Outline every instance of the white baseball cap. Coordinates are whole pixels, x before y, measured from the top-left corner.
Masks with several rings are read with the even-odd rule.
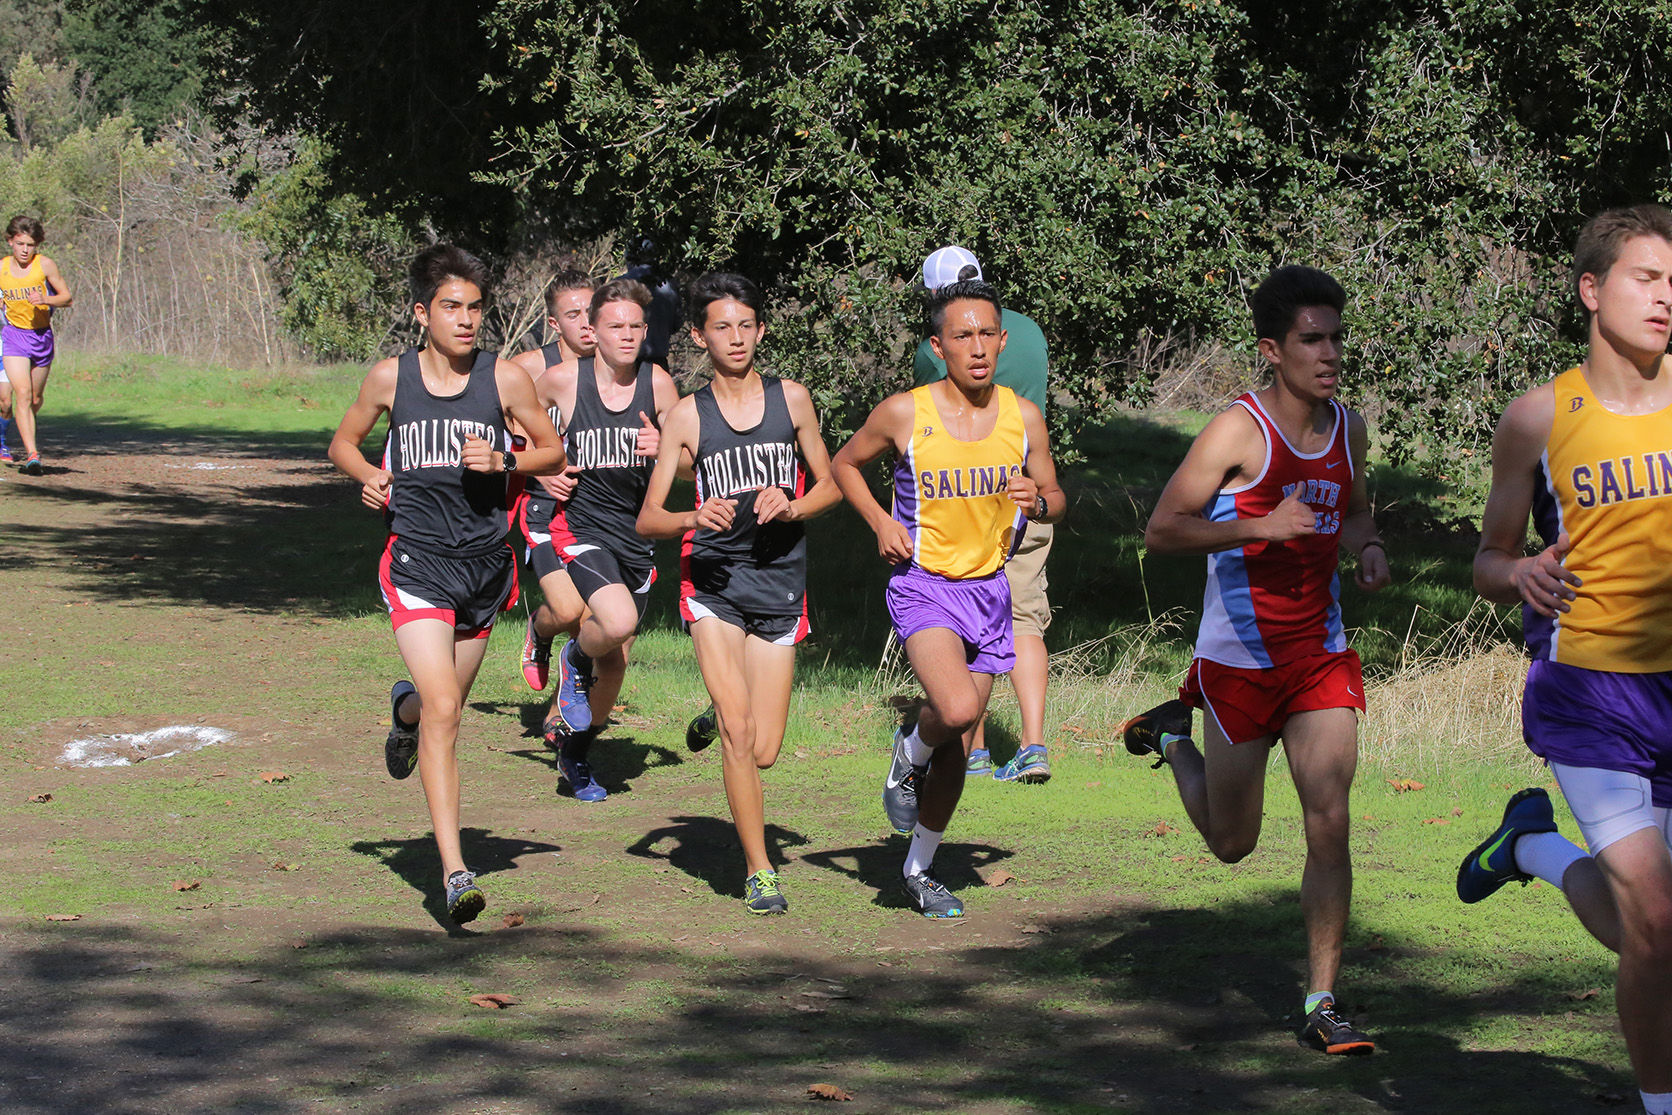
[[[953,245],[938,249],[927,257],[923,265],[922,274],[925,287],[931,292],[959,280],[960,272],[969,267],[975,268],[974,281],[983,279],[979,262],[973,254],[963,247]]]

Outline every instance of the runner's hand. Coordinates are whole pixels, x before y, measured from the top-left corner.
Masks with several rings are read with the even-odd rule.
[[[758,522],[765,523],[777,520],[792,521],[796,518],[795,511],[789,496],[780,488],[775,485],[761,489],[756,495],[754,505],[755,514]]]
[[[578,477],[582,469],[576,465],[568,465],[560,474],[540,478],[544,488],[560,501],[568,501],[578,484]]]
[[[493,450],[489,442],[480,438],[466,435],[461,452],[461,464],[468,470],[485,473],[494,472],[492,458]]]
[[[1036,482],[1017,471],[1010,476],[1007,485],[1007,494],[1012,502],[1022,511],[1025,516],[1031,517],[1036,505],[1038,494],[1038,486]]]
[[[642,423],[637,435],[636,448],[637,455],[641,457],[654,457],[658,455],[660,439],[660,432],[642,410],[639,414]]]
[[[735,499],[719,497],[711,497],[698,508],[696,515],[696,528],[717,531],[729,529],[733,522],[737,503]]]
[[[1516,561],[1510,578],[1522,599],[1541,615],[1551,617],[1570,610],[1570,601],[1576,598],[1575,588],[1582,586],[1582,581],[1562,564],[1572,549],[1571,537],[1563,530],[1554,545],[1537,555]]]
[[[900,564],[910,561],[913,555],[914,547],[910,532],[896,520],[888,519],[877,532],[879,555],[893,564]]]
[[[392,474],[386,470],[379,470],[374,476],[363,484],[361,495],[362,503],[374,510],[382,510],[387,506],[392,482]]]
[[[1316,534],[1316,514],[1312,508],[1300,499],[1296,493],[1291,493],[1270,513],[1263,520],[1269,532],[1268,541],[1283,542]]]
[[[1391,573],[1385,550],[1380,544],[1369,544],[1360,553],[1355,579],[1357,585],[1362,591],[1375,592],[1389,584],[1391,580]]]

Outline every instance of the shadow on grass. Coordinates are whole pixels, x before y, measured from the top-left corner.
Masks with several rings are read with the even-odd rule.
[[[337,928],[309,936],[305,949],[274,941],[229,957],[229,945],[97,924],[14,924],[8,931],[8,1008],[0,1018],[0,1106],[8,1111],[235,1110],[240,1112],[497,1110],[644,1113],[785,1109],[805,1102],[808,1084],[834,1082],[860,1099],[858,1110],[997,1110],[1192,1112],[1360,1110],[1535,1115],[1592,1110],[1629,1086],[1616,1072],[1531,1050],[1465,1050],[1456,1032],[1472,1017],[1537,1012],[1544,988],[1518,975],[1486,997],[1462,997],[1394,967],[1365,981],[1379,1051],[1371,1058],[1337,1060],[1299,1049],[1281,1027],[1292,941],[1263,938],[1264,913],[1230,901],[1208,911],[1106,914],[1041,920],[1023,942],[961,948],[948,925],[918,948],[904,929],[899,946],[851,954],[796,932],[793,916],[758,930],[747,954],[625,940],[563,916],[468,938],[381,928]],[[483,1012],[464,1000],[480,990],[514,994],[521,1002],[505,1012]],[[1180,958],[1177,945],[1209,931],[1224,948]]]
[[[351,851],[379,860],[391,871],[424,897],[424,908],[441,927],[452,933],[470,933],[452,923],[447,914],[441,878],[441,864],[434,838],[427,835],[421,838],[377,841],[358,841],[348,846]],[[496,873],[516,870],[518,858],[544,852],[559,852],[562,846],[518,838],[497,837],[480,828],[462,828],[460,832],[461,852],[469,868],[482,880]]]
[[[910,908],[901,888],[902,872],[910,837],[895,835],[881,838],[866,844],[814,852],[801,857],[803,862],[848,877],[877,892],[872,905],[893,908]],[[984,886],[978,871],[1012,858],[1013,852],[991,846],[954,842],[941,845],[934,857],[934,875],[952,891]]]
[[[626,849],[629,854],[645,859],[665,861],[672,867],[707,885],[717,896],[741,898],[745,864],[733,824],[726,818],[684,815],[670,818],[669,823],[646,833]],[[802,833],[769,823],[765,829],[768,857],[773,864],[781,865],[788,859],[784,850],[806,845],[809,841]]]

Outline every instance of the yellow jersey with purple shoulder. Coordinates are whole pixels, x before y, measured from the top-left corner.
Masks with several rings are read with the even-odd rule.
[[[1010,477],[1023,471],[1029,446],[1017,396],[1009,387],[993,386],[998,415],[992,431],[980,440],[966,441],[954,437],[947,429],[933,400],[934,384],[913,389],[914,423],[912,434],[895,467],[893,517],[907,529],[913,541],[912,566],[954,581],[988,576],[1001,570],[1021,537],[1024,521],[1022,513],[1006,492]]]
[[[20,276],[15,273],[15,260],[7,255],[0,264],[0,296],[4,297],[7,321],[21,329],[41,330],[51,326],[51,307],[30,302],[26,295],[32,291],[43,296],[49,291],[41,259],[37,254]]]
[[[1575,367],[1553,380],[1554,414],[1547,449],[1541,458],[1533,508],[1534,526],[1547,547],[1565,530],[1573,545],[1563,564],[1582,581],[1568,612],[1545,618],[1524,605],[1524,632],[1533,657],[1593,670],[1633,674],[1672,671],[1672,406],[1644,415],[1623,415],[1608,410],[1593,393],[1581,368]]]

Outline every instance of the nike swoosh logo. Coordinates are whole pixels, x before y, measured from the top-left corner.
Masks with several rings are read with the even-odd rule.
[[[1330,461],[1325,464],[1326,469],[1333,469],[1339,465],[1340,461]]]
[[[1508,838],[1510,834],[1506,832],[1480,853],[1476,861],[1482,870],[1489,871],[1493,870],[1488,863],[1488,859],[1501,847]]]

